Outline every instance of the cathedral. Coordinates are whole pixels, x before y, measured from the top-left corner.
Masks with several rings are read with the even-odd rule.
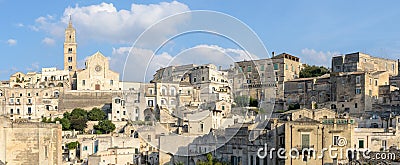
[[[119,73],[109,70],[109,62],[108,58],[101,53],[97,52],[86,59],[84,69],[77,69],[77,54],[76,31],[72,25],[71,18],[68,25],[65,31],[64,52],[64,70],[69,71],[72,78],[70,82],[72,90],[119,90]]]

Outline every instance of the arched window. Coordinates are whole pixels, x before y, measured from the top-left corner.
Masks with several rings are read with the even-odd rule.
[[[171,87],[170,90],[170,94],[171,96],[175,96],[176,94],[176,89],[173,87]]]
[[[165,95],[163,96],[167,95],[167,88],[164,86],[162,86],[161,89],[161,95]]]

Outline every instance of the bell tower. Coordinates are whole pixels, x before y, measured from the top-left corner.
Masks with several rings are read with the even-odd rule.
[[[64,52],[64,70],[75,71],[76,71],[77,68],[76,67],[77,63],[76,54],[77,45],[76,40],[76,31],[72,25],[71,15],[70,17],[68,26],[65,31]]]

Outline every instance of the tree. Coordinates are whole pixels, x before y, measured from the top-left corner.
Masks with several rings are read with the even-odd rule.
[[[78,147],[79,143],[80,142],[75,141],[77,142],[71,142],[66,144],[67,148],[70,150],[76,149]]]
[[[116,128],[114,124],[109,120],[103,120],[99,122],[97,126],[96,124],[94,127],[94,129],[101,131],[104,135],[105,134],[109,133],[115,130]]]
[[[250,97],[249,104],[250,107],[258,107],[258,100],[254,98]]]
[[[238,107],[247,107],[249,104],[249,97],[247,96],[237,96],[234,100]]]
[[[86,119],[87,119],[88,112],[86,110],[79,108],[75,108],[71,113],[69,117],[69,119],[82,117]]]
[[[98,108],[94,108],[90,111],[89,111],[87,115],[88,115],[88,120],[93,121],[100,121],[105,119],[106,117],[106,116],[105,112]]]
[[[214,158],[213,159],[213,155],[210,153],[209,153],[205,156],[207,157],[207,161],[200,161],[200,160],[195,164],[202,165],[226,165],[229,164],[225,162],[221,162]]]
[[[70,120],[69,120],[71,124],[71,128],[79,131],[83,131],[87,126],[87,124],[86,124],[88,120],[85,118],[81,116],[77,117],[73,116],[73,118],[72,116]]]
[[[71,113],[67,112],[66,111],[63,115],[63,118],[70,119],[71,115]]]
[[[311,65],[313,66],[307,65],[300,71],[299,77],[302,78],[317,77],[325,74],[330,73],[330,70],[323,66],[319,66]]]
[[[62,126],[62,130],[70,130],[71,126],[71,122],[66,118],[58,118],[58,116],[55,120],[55,121],[59,121]]]

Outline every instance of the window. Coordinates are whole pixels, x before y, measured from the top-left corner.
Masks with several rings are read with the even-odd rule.
[[[83,149],[83,151],[87,151],[88,147],[86,146],[84,146]]]
[[[21,109],[17,108],[17,114],[20,114],[20,110]]]
[[[288,64],[285,64],[285,69],[288,70],[289,66],[288,68]]]
[[[243,72],[243,68],[241,67],[239,67],[239,73],[242,73]]]
[[[32,95],[29,93],[26,95],[29,97]]]
[[[194,77],[193,80],[193,82],[196,82],[197,78],[198,77]]]
[[[72,66],[70,66],[68,67],[70,71],[72,70]]]
[[[338,145],[339,136],[333,136],[333,145],[336,146]]]
[[[202,81],[205,81],[205,77],[202,77]]]
[[[358,148],[364,148],[364,140],[362,139],[361,138],[358,142]]]
[[[113,85],[113,80],[110,80],[110,85]]]
[[[356,76],[356,84],[360,84],[360,76]]]
[[[48,158],[48,146],[47,145],[44,147],[45,151],[45,158]]]
[[[247,67],[247,72],[251,72],[252,71],[252,67],[250,66]]]
[[[115,112],[119,114],[119,111]]]
[[[148,100],[148,106],[153,107],[153,100]]]
[[[147,141],[151,141],[151,135],[148,135],[147,139],[149,140]]]
[[[394,72],[395,68],[395,64],[392,64],[392,69]]]
[[[126,111],[123,111],[123,115],[126,115]]]
[[[82,80],[82,85],[85,86],[86,82],[85,84],[85,80]]]
[[[369,96],[372,96],[372,90],[369,90]]]
[[[247,80],[247,83],[250,84],[251,82],[251,80]]]
[[[370,77],[369,81],[369,85],[372,85],[372,79]]]
[[[301,136],[301,140],[302,144],[301,142],[302,148],[308,148],[310,145],[309,146],[310,142],[310,134],[302,134]]]
[[[360,87],[357,87],[355,93],[357,94],[361,94],[362,92]]]
[[[264,65],[261,65],[260,70],[262,71],[266,70],[265,69]]]
[[[279,69],[279,65],[275,63],[276,64],[272,64],[274,65],[274,70],[278,70]]]
[[[204,124],[202,122],[200,125],[200,132],[203,132],[204,130]]]
[[[30,107],[28,107],[28,114],[31,114],[32,112],[32,108]]]
[[[68,48],[68,53],[72,53],[72,48]]]
[[[14,113],[13,109],[10,109],[10,114],[13,114]]]
[[[358,108],[358,104],[356,102],[355,104],[355,108]]]
[[[28,104],[31,104],[32,103],[31,99],[28,99]]]
[[[73,58],[72,57],[68,57],[68,62],[72,62],[73,60]]]
[[[225,106],[222,106],[222,110],[225,110]]]
[[[13,104],[14,103],[14,99],[12,98],[10,98],[10,104]]]
[[[378,80],[375,80],[375,86],[378,86]]]
[[[118,104],[120,104],[121,100],[119,99],[115,99],[115,103]]]
[[[176,92],[175,88],[172,87],[170,90],[170,92],[171,96],[175,96],[175,90]]]

